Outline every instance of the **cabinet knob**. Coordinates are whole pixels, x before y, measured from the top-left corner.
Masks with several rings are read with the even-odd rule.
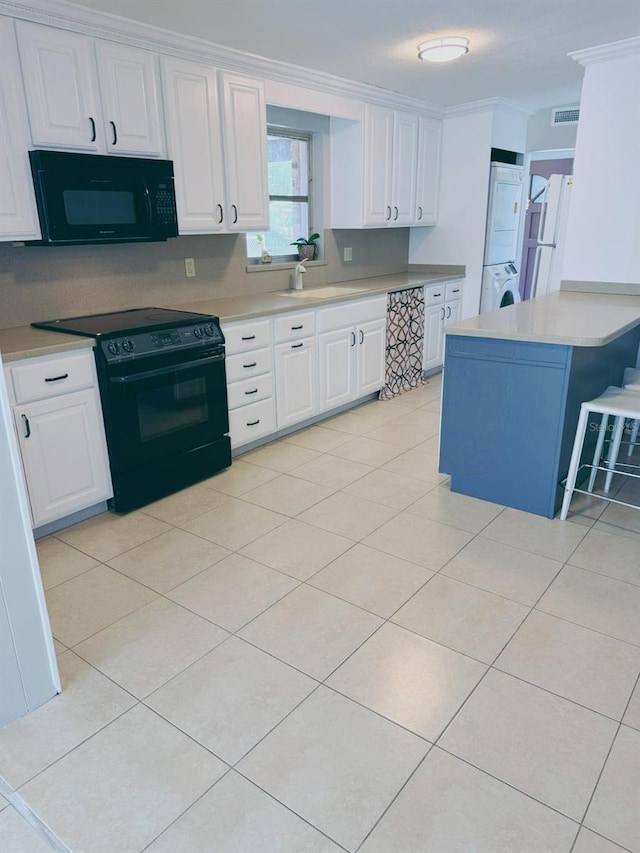
[[[113,135],[112,144],[115,146],[117,143],[118,139],[116,126],[115,122],[111,121],[108,123],[110,123],[112,130]]]

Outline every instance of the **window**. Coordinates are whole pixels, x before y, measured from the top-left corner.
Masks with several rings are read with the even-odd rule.
[[[296,248],[290,244],[300,237],[307,238],[311,232],[310,214],[311,206],[310,188],[311,184],[311,134],[285,129],[268,128],[268,168],[270,223],[269,231],[247,233],[247,258],[259,261],[264,250],[276,260],[285,261],[297,259]]]

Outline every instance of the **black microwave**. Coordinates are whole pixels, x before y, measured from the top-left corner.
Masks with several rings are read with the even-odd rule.
[[[40,241],[28,241],[27,245],[47,246],[161,241],[178,236],[173,161],[37,150],[31,150],[29,154],[42,236]]]

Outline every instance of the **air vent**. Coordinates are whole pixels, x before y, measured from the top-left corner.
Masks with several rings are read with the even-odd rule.
[[[556,108],[552,110],[551,126],[573,124],[577,124],[579,119],[579,105],[571,106],[570,107]]]

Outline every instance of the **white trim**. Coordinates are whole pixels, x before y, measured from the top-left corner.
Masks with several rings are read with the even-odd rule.
[[[292,81],[309,89],[395,108],[416,111],[440,119],[445,112],[442,106],[378,87],[350,80],[323,72],[247,53],[198,38],[179,34],[154,26],[137,22],[121,16],[98,12],[61,0],[0,0],[0,14],[77,32],[96,38],[106,39],[206,64],[213,64],[220,69],[291,84]]]
[[[508,110],[516,114],[531,117],[535,111],[526,108],[507,99],[500,97],[495,97],[461,104],[445,108],[445,117],[462,115],[487,111],[491,109],[501,109]]]
[[[611,43],[604,44],[581,50],[570,52],[567,55],[577,62],[585,66],[599,62],[611,60],[640,54],[640,36],[636,36]]]

